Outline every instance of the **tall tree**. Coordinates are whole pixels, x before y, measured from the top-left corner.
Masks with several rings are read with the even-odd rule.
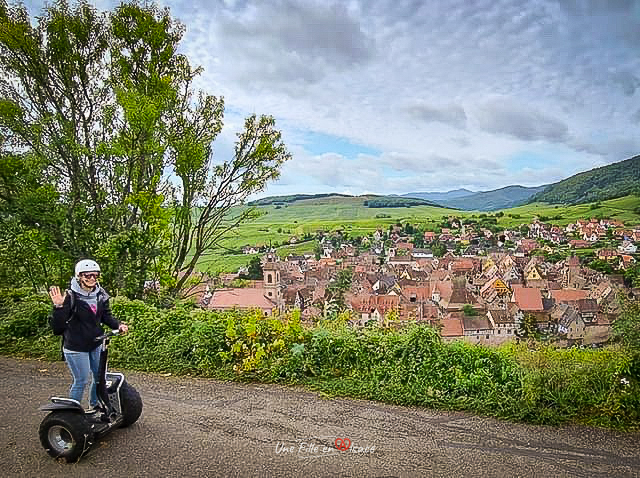
[[[345,309],[345,293],[349,291],[352,285],[353,273],[353,268],[346,268],[338,271],[335,278],[330,281],[325,291],[325,302],[331,304],[334,309],[338,311]]]
[[[72,6],[61,0],[48,7],[33,26],[25,7],[0,1],[0,199],[2,238],[9,240],[9,246],[0,249],[0,257],[26,257],[39,265],[31,281],[35,287],[62,280],[74,260],[91,256],[105,263],[105,280],[113,289],[139,296],[145,279],[157,279],[178,291],[193,272],[200,257],[219,245],[224,236],[253,214],[249,208],[238,208],[247,196],[264,188],[268,181],[277,177],[282,163],[289,158],[272,118],[251,116],[238,136],[234,157],[212,166],[213,142],[223,126],[224,100],[193,89],[193,81],[203,70],[191,67],[187,58],[177,52],[185,27],[172,19],[167,9],[161,10],[154,5],[122,4],[112,12],[100,12],[84,1]],[[3,276],[24,277],[33,264],[20,260],[0,266],[0,281]],[[25,236],[33,243],[29,255],[20,250]],[[17,172],[29,169],[30,173],[23,181],[16,181]],[[33,207],[34,197],[40,198],[45,206]]]

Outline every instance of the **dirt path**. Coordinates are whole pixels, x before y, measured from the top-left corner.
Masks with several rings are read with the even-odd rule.
[[[273,385],[249,385],[130,372],[126,373],[128,379],[141,393],[144,403],[143,415],[132,428],[116,431],[99,442],[80,463],[68,465],[56,462],[43,451],[37,436],[38,425],[45,415],[37,409],[52,395],[65,395],[70,378],[64,364],[0,357],[0,473],[4,476],[194,476],[268,476],[287,477],[344,476],[402,477],[407,476],[558,477],[562,476],[601,477],[640,476],[640,434],[625,434],[581,427],[552,428],[509,423],[457,413],[447,413],[347,399],[325,400],[316,394]],[[342,443],[352,443],[348,451],[338,451],[335,446],[336,439],[346,439]]]

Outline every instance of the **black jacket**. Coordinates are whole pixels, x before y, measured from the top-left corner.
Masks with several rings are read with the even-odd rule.
[[[105,324],[116,330],[120,324],[112,315],[109,303],[109,297],[105,292],[99,291],[97,299],[97,311],[95,315],[87,303],[82,300],[76,295],[74,301],[75,312],[72,318],[70,304],[71,300],[69,294],[75,293],[69,290],[62,307],[53,309],[53,323],[64,328],[63,339],[63,345],[67,350],[82,352],[89,352],[100,344],[94,340],[104,333],[101,324]]]

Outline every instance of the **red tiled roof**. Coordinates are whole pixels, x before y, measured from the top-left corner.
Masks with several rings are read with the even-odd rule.
[[[441,269],[437,269],[432,272],[430,276],[432,280],[442,282],[444,278],[451,274],[449,273],[451,272]]]
[[[452,271],[453,270],[457,271],[464,270],[473,270],[474,266],[474,263],[472,259],[468,258],[460,258],[451,263],[450,267]]]
[[[433,319],[433,320],[437,319],[439,315],[438,311],[439,311],[438,307],[435,305],[428,305],[424,304],[423,307],[423,317],[429,319]]]
[[[542,311],[543,309],[542,297],[540,289],[536,288],[528,288],[517,285],[513,285],[513,293],[514,301],[522,311]]]
[[[488,330],[493,328],[488,319],[484,317],[474,317],[464,316],[462,320],[463,329],[466,331],[469,330]]]
[[[552,298],[561,303],[574,302],[588,297],[589,292],[588,290],[572,289],[563,289],[559,290],[551,290],[550,293]]]
[[[436,281],[433,286],[432,290],[435,291],[437,290],[439,292],[442,299],[450,299],[453,289],[451,281]]]
[[[463,332],[462,323],[461,319],[455,318],[449,319],[443,319],[442,322],[443,327],[441,331],[441,337],[454,337],[463,336]]]
[[[417,301],[421,301],[420,302],[431,299],[431,288],[428,284],[423,286],[406,286],[402,288],[403,295],[408,299],[415,297]]]
[[[399,303],[399,296],[393,295],[360,294],[351,298],[350,303],[353,309],[365,313],[369,313],[376,309],[378,309],[381,313],[385,313],[391,309],[397,308]]]
[[[215,290],[208,307],[212,309],[228,309],[236,307],[239,308],[250,308],[271,309],[275,307],[274,303],[264,295],[265,289],[239,288],[232,289],[223,289]]]

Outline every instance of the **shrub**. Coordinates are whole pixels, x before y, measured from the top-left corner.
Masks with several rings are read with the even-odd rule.
[[[464,342],[444,343],[436,329],[423,324],[414,324],[398,330],[372,325],[361,330],[348,327],[349,314],[338,314],[334,320],[323,321],[311,329],[302,327],[297,311],[281,317],[264,317],[261,312],[217,312],[202,310],[187,302],[177,302],[170,308],[161,308],[122,298],[114,298],[112,304],[114,315],[130,325],[130,334],[112,340],[110,363],[115,367],[232,379],[303,384],[329,394],[385,401],[391,403],[470,411],[505,418],[543,424],[557,424],[570,421],[628,429],[640,429],[640,353],[620,345],[599,350],[561,349],[545,346],[530,350],[524,345],[511,344],[498,348],[471,345]],[[0,353],[54,359],[59,356],[59,339],[51,336],[46,319],[50,306],[48,296],[22,291],[0,291]]]

